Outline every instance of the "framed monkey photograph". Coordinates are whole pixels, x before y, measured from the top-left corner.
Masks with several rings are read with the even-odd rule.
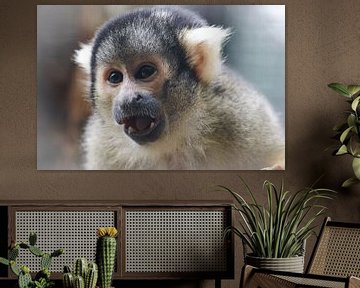
[[[121,5],[37,5],[37,74],[38,78],[37,133],[37,169],[44,170],[285,170],[285,5],[193,5],[177,6],[173,5],[157,6]]]

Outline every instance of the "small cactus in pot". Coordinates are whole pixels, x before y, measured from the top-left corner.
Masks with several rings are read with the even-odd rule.
[[[92,262],[88,263],[87,259],[83,258],[78,258],[74,264],[74,271],[72,274],[70,267],[66,266],[64,267],[63,280],[63,288],[95,288],[97,283],[98,275],[98,269],[97,264]]]
[[[113,275],[116,256],[116,248],[117,244],[116,237],[118,233],[117,229],[114,227],[102,227],[97,229],[97,237],[98,235],[96,250],[96,260],[99,270],[99,284],[100,288],[111,288],[112,275]]]
[[[77,276],[74,277],[74,281],[73,286],[75,288],[85,288],[85,285],[84,280],[82,276],[77,275]]]
[[[78,258],[75,262],[74,268],[74,272],[75,276],[81,276],[84,280],[88,267],[88,262],[86,258]]]
[[[74,276],[71,272],[71,269],[67,266],[65,266],[62,278],[63,282],[63,287],[66,288],[73,288],[74,284]]]
[[[88,267],[85,277],[85,288],[95,288],[96,286],[97,281],[98,277],[98,267],[96,263],[90,263],[89,262]]]

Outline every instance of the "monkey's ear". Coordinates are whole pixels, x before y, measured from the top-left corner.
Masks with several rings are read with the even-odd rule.
[[[221,52],[223,43],[225,42],[230,35],[230,29],[223,29],[219,27],[210,26],[212,27],[204,27],[185,30],[180,34],[180,42],[184,45],[187,55],[189,63],[194,69],[199,80],[209,83],[219,74],[221,68],[222,58]]]
[[[86,44],[81,43],[80,46],[81,47],[80,49],[75,51],[74,58],[75,63],[79,65],[80,67],[84,69],[84,71],[88,74],[90,74],[91,66],[90,62],[91,64],[92,47],[92,43]]]

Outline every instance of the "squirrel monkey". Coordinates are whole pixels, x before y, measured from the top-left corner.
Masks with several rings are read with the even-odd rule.
[[[83,68],[89,77],[89,94],[92,104],[93,112],[86,126],[83,138],[86,169],[214,169],[249,170],[273,167],[284,170],[284,136],[275,114],[267,100],[224,65],[221,53],[222,47],[230,34],[230,30],[213,26],[209,26],[205,20],[193,12],[184,9],[171,7],[154,7],[135,10],[110,20],[103,25],[88,44],[83,44],[75,54],[75,62]]]

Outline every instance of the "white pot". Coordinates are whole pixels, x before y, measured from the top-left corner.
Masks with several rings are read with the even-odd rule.
[[[249,255],[246,255],[245,259],[245,263],[252,266],[259,268],[273,270],[278,271],[282,271],[302,273],[304,272],[304,256],[298,256],[286,258],[269,258],[257,257]]]

